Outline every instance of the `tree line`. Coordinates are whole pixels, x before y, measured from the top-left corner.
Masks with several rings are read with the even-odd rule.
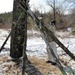
[[[0,16],[0,23],[4,24],[7,23],[12,23],[12,12],[7,12],[9,13],[4,12],[6,13],[1,13]]]
[[[48,6],[52,8],[50,11],[42,13],[42,12],[40,12],[40,10],[36,8],[35,8],[33,12],[37,15],[36,16],[40,17],[41,15],[42,14],[44,19],[44,23],[49,24],[52,19],[54,19],[53,15],[54,16],[53,10],[54,11],[55,8],[55,13],[56,25],[56,29],[65,29],[65,31],[68,27],[72,27],[74,31],[75,27],[75,20],[74,22],[75,18],[75,8],[74,4],[75,6],[75,1],[73,0],[65,0],[62,2],[56,2],[59,0],[46,0],[46,2],[45,2]],[[4,12],[6,13],[1,13],[0,16],[0,25],[1,23],[4,24],[8,23],[12,24],[12,12],[7,12],[9,13]],[[33,29],[31,28],[36,29],[37,29],[34,25],[34,23],[30,17],[28,17],[28,26],[27,24],[28,28],[29,29]],[[65,10],[66,12],[69,11],[69,13],[67,14],[65,14]],[[54,3],[55,1],[55,5]]]

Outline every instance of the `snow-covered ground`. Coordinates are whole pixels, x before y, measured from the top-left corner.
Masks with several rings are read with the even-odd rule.
[[[27,54],[31,56],[33,56],[33,55],[37,57],[41,57],[46,56],[46,45],[44,41],[41,37],[33,36],[29,36],[31,37],[27,39]],[[74,54],[75,54],[75,37],[71,36],[67,36],[70,34],[67,32],[68,33],[64,32],[57,32],[58,39]],[[8,35],[10,30],[4,30],[0,29],[0,48]],[[10,37],[5,46],[5,48],[9,49],[7,48],[9,48],[10,50]],[[33,34],[31,35],[37,34],[38,36],[38,33],[41,34],[38,32],[35,31],[31,32],[33,31],[28,31],[28,34]],[[63,50],[58,46],[57,45],[58,54],[62,53]],[[59,38],[59,36],[60,36],[60,37]],[[62,51],[61,52],[61,50],[62,50]],[[4,52],[4,51],[3,50],[3,52]]]
[[[40,37],[32,36],[34,37],[30,37],[30,39],[28,36],[27,43],[27,55],[32,56],[34,56],[40,58],[47,59],[46,56],[47,58],[46,45],[43,39]],[[75,40],[74,36],[71,35],[67,32],[68,33],[64,32],[66,33],[62,32],[57,32],[58,39],[72,52],[75,56]],[[4,30],[0,29],[0,48],[8,35],[10,30]],[[10,49],[10,37],[5,46],[5,48],[8,50],[3,50],[0,54],[0,55],[5,54],[9,54],[9,50],[7,49]],[[64,54],[64,52],[57,44],[58,55],[60,55]],[[38,34],[38,32],[34,31],[32,33],[34,36],[34,34]],[[72,62],[74,67],[75,70],[75,62]],[[67,57],[65,56],[62,57],[65,59],[67,59]],[[28,31],[28,34],[32,32],[31,31]],[[69,57],[68,56],[68,58],[69,58]]]

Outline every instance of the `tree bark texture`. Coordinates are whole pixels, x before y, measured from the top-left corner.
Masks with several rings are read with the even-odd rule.
[[[17,24],[15,28],[14,29],[11,34],[11,38],[10,51],[10,56],[13,58],[18,58],[22,57],[23,52],[23,48],[24,38],[27,38],[27,35],[24,34],[27,34],[27,26],[25,24],[25,12],[20,8],[18,4],[20,4],[18,3],[24,1],[22,0],[23,1],[19,0],[14,0],[13,13],[13,20],[12,29],[16,23]],[[21,16],[20,19],[19,18],[19,16]],[[19,21],[17,20],[19,19]]]

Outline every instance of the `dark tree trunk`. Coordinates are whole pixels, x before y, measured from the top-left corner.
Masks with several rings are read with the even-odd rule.
[[[27,26],[25,26],[25,12],[23,12],[23,10],[19,7],[18,3],[19,5],[19,1],[22,2],[21,0],[14,0],[13,13],[13,20],[12,29],[15,25],[16,23],[16,26],[11,34],[11,39],[10,52],[10,56],[13,58],[18,58],[22,57],[23,51],[23,50],[24,37],[27,38],[27,35],[26,36],[24,35],[28,33],[27,32]]]

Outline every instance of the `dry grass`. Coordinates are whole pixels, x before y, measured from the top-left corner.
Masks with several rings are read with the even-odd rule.
[[[0,22],[0,29],[10,29],[11,28],[11,24],[7,23],[5,24],[1,24]]]
[[[47,62],[43,59],[39,59],[35,57],[29,57],[29,60],[33,63],[36,68],[38,68],[39,71],[43,73],[43,75],[62,75],[59,69],[56,67],[50,64],[46,63]]]
[[[42,75],[62,75],[59,69],[56,67],[50,64],[46,63],[47,62],[43,59],[39,59],[35,57],[28,57],[32,64],[42,73],[44,74]],[[18,65],[15,64],[17,63],[10,61],[8,63],[9,56],[5,55],[7,56],[3,55],[5,56],[0,56],[0,66],[1,68],[0,69],[2,69],[2,75],[21,75],[21,70],[18,66]]]

